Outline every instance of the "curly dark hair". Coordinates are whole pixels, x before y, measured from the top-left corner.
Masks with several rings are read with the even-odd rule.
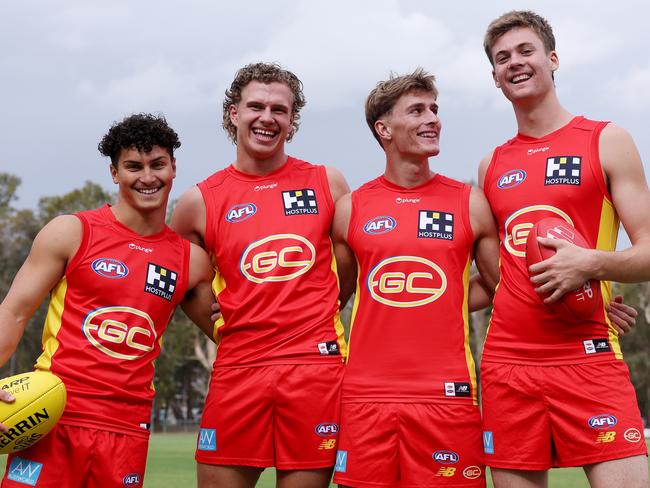
[[[237,130],[230,119],[230,106],[238,104],[241,100],[241,93],[244,87],[254,80],[265,84],[269,84],[274,82],[283,83],[289,87],[293,94],[294,98],[292,110],[293,121],[293,125],[287,137],[287,142],[291,141],[292,137],[297,131],[299,127],[300,111],[304,106],[306,102],[303,92],[303,84],[294,73],[282,68],[278,63],[264,63],[261,62],[257,63],[249,64],[238,70],[230,87],[225,93],[225,98],[223,104],[223,119],[222,124],[232,142],[236,144]]]
[[[113,166],[117,167],[120,154],[123,149],[135,148],[139,151],[150,152],[155,145],[167,149],[172,159],[174,150],[179,148],[181,144],[177,134],[168,124],[164,116],[144,113],[130,115],[120,122],[114,123],[98,145],[99,152],[104,156],[110,157]]]

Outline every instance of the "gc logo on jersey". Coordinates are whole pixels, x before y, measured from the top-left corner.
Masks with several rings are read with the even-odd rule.
[[[581,185],[581,157],[577,156],[555,156],[547,159],[546,168],[545,185]]]
[[[372,235],[383,234],[387,233],[391,231],[395,228],[397,224],[396,220],[392,217],[388,216],[379,216],[373,218],[366,223],[363,228],[364,232]]]
[[[106,258],[98,258],[92,262],[91,267],[95,273],[103,277],[114,279],[118,279],[123,278],[129,274],[129,270],[125,263],[116,259]]]
[[[416,256],[397,256],[382,260],[372,269],[367,278],[367,287],[373,299],[388,306],[399,307],[415,307],[425,305],[434,301],[441,297],[446,290],[447,280],[444,271],[436,264],[424,258]]]
[[[157,338],[154,322],[148,314],[135,308],[119,306],[112,306],[95,309],[87,314],[82,325],[82,329],[89,342],[106,354],[115,358],[129,360],[134,360],[145,355],[154,349]]]
[[[454,215],[451,213],[429,210],[419,210],[418,238],[431,238],[449,240],[453,240],[454,226]]]
[[[518,169],[514,169],[507,172],[500,176],[497,182],[498,189],[507,189],[515,187],[521,184],[526,178],[526,171]]]
[[[526,240],[535,222],[550,216],[562,218],[567,222],[573,225],[571,218],[563,211],[555,207],[548,205],[534,205],[517,210],[507,218],[504,224],[504,237],[503,244],[508,252],[514,256],[525,257]]]
[[[170,302],[176,287],[177,273],[154,263],[148,263],[148,268],[144,291],[161,297]]]
[[[247,279],[255,283],[288,281],[306,273],[313,266],[316,256],[316,251],[312,243],[304,237],[294,234],[276,234],[254,242],[245,249],[240,260],[240,270]]]
[[[315,192],[313,189],[303,189],[299,190],[282,191],[282,196],[285,216],[307,214],[318,214],[318,210]]]
[[[254,204],[250,203],[244,204],[239,204],[232,207],[227,211],[225,219],[231,223],[235,223],[243,221],[253,216],[256,212],[257,208]]]

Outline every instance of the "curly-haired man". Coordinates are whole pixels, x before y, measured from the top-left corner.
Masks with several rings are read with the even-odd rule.
[[[160,339],[176,306],[180,304],[204,331],[212,328],[208,318],[212,300],[210,286],[212,275],[208,256],[200,247],[189,243],[165,225],[166,206],[175,173],[174,150],[181,146],[177,135],[164,118],[146,114],[136,114],[113,126],[99,144],[100,153],[111,158],[110,173],[119,190],[116,204],[53,219],[36,236],[31,250],[0,307],[0,364],[5,364],[15,350],[29,319],[49,292],[50,302],[43,335],[43,351],[35,366],[37,370],[51,372],[61,378],[67,389],[67,403],[62,417],[53,431],[34,445],[9,457],[2,487],[38,486],[71,488],[128,486],[142,486],[146,461],[153,390],[154,361],[160,352]],[[2,389],[0,399],[10,402],[14,399]]]
[[[223,313],[215,328],[215,338],[219,346],[201,425],[197,453],[199,486],[253,487],[264,467],[276,466],[279,487],[328,487],[336,450],[339,409],[339,392],[346,349],[339,315],[337,268],[345,274],[350,263],[342,260],[335,261],[329,234],[336,201],[349,190],[341,174],[332,168],[314,165],[286,155],[285,144],[298,128],[299,112],[305,102],[300,81],[294,74],[275,64],[257,63],[239,69],[223,103],[223,126],[237,147],[236,160],[188,191],[181,198],[172,217],[172,226],[191,241],[202,244],[213,256],[218,271],[213,286]]]

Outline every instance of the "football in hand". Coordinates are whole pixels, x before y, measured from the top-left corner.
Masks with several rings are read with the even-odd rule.
[[[50,373],[41,371],[35,371],[0,379],[0,387],[9,392],[15,397],[15,401],[11,403],[0,402],[0,420],[9,430],[4,433],[0,433],[0,455],[21,450],[33,445],[50,431],[56,424],[63,412],[66,401],[66,392],[65,387],[60,378]]]
[[[538,221],[531,230],[527,238],[526,247],[526,262],[528,267],[551,257],[555,254],[556,249],[544,246],[537,241],[537,237],[560,239],[584,248],[589,248],[587,241],[571,224],[562,219],[554,217],[549,217]],[[601,301],[600,281],[591,279],[578,288],[565,294],[557,301],[548,305],[558,314],[566,318],[577,319],[586,319],[592,316]],[[549,295],[542,295],[542,300]]]

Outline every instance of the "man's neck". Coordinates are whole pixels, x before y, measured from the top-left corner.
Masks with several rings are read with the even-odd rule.
[[[574,116],[563,107],[557,98],[555,91],[551,91],[542,99],[513,102],[513,108],[515,112],[518,128],[520,134],[532,137],[539,138],[557,130],[569,123]]]
[[[146,213],[138,211],[132,207],[120,201],[118,201],[115,205],[110,208],[117,221],[134,232],[140,235],[145,236],[156,234],[162,231],[165,227],[166,205]]]
[[[255,157],[238,148],[237,153],[237,158],[233,164],[236,169],[244,173],[260,176],[264,176],[273,172],[283,166],[287,161],[288,157],[284,151],[280,151],[269,158],[261,159]]]
[[[393,184],[406,188],[411,188],[424,184],[433,178],[435,173],[430,170],[428,158],[420,159],[415,159],[391,158],[387,153],[386,167],[384,177]]]

